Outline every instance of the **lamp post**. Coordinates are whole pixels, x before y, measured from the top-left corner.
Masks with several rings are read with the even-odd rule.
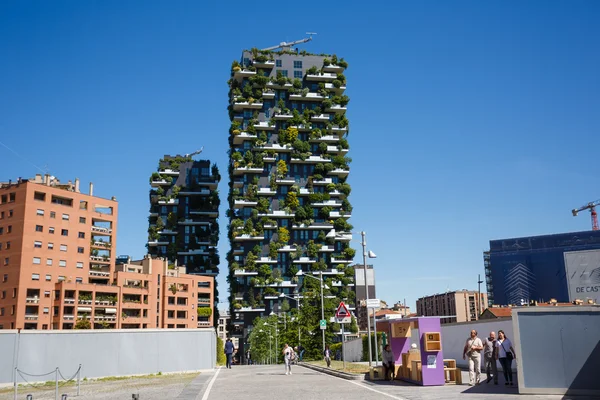
[[[272,353],[271,344],[271,337],[272,337],[269,332],[268,337],[269,335],[269,364],[271,364]],[[264,330],[260,329],[259,332],[263,333],[267,333]]]
[[[363,261],[365,288],[365,307],[367,315],[368,340],[369,358],[369,366],[372,367],[372,353],[371,334],[371,330],[369,312],[368,303],[369,297],[367,275],[367,254],[369,258],[376,258],[376,254],[371,251],[367,253],[366,246],[366,234],[363,230],[361,233],[362,241],[361,243],[363,252]],[[333,229],[325,236],[328,238],[335,238],[344,235],[336,233],[335,229]],[[377,347],[377,338],[375,338],[375,344]]]
[[[300,313],[300,305],[299,298],[299,294],[297,298],[296,298],[289,296],[283,293],[281,293],[279,297],[286,297],[295,301],[296,301],[297,312],[298,328],[298,346],[300,346],[300,319],[299,321]]]
[[[277,323],[275,326],[265,323],[263,324],[266,326],[268,326],[272,328],[274,327],[276,331],[275,337],[276,343],[275,363],[276,365],[278,362],[278,330]]]
[[[299,276],[304,276],[309,277],[313,279],[317,279],[320,281],[320,285],[321,307],[321,319],[324,320],[324,303],[323,288],[324,288],[322,271],[319,271],[319,278],[315,278],[314,276],[304,274],[302,270],[299,270],[296,275]],[[325,349],[325,331],[326,330],[322,329],[322,350],[324,353]]]

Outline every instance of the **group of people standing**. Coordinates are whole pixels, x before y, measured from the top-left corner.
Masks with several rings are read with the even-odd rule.
[[[469,363],[469,385],[471,386],[480,384],[481,366],[481,353],[483,350],[484,360],[484,366],[487,376],[486,383],[490,383],[493,378],[494,384],[498,384],[497,360],[501,364],[504,376],[505,385],[513,385],[512,362],[517,357],[511,342],[506,336],[503,330],[499,330],[497,340],[495,332],[490,332],[488,337],[483,340],[480,339],[476,330],[472,330],[465,344],[463,352],[463,359],[468,359]]]

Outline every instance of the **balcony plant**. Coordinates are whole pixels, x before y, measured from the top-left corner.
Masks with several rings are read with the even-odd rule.
[[[198,317],[208,317],[208,318],[212,316],[212,308],[210,307],[198,307],[197,309],[197,313]]]

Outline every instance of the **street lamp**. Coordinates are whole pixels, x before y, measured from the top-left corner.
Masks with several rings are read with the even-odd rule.
[[[276,341],[276,347],[275,360],[276,360],[275,364],[279,363],[278,362],[278,352],[279,354],[278,347],[278,329],[277,324],[274,326],[267,323],[262,324],[265,326],[268,326],[272,328],[274,327],[276,331],[275,339]]]
[[[307,275],[301,270],[299,270],[296,274],[296,276],[304,276],[309,277],[313,279],[317,279],[320,281],[320,285],[321,307],[321,319],[324,320],[324,303],[323,290],[324,286],[323,281],[322,271],[319,271],[319,278],[315,278],[315,277],[311,275]],[[322,343],[323,349],[322,347],[323,353],[325,350],[325,331],[326,330],[322,329]]]
[[[377,257],[375,253],[369,250],[367,254],[366,245],[366,234],[363,230],[361,233],[362,238],[363,262],[364,273],[365,287],[365,306],[367,314],[368,339],[369,357],[369,366],[372,367],[372,357],[371,332],[370,321],[368,307],[369,294],[368,290],[367,275],[367,264],[366,260],[368,255],[369,258],[375,258]],[[335,239],[335,238],[344,235],[336,233],[335,229],[332,229],[326,236],[326,238]],[[375,336],[375,346],[377,347],[377,339]]]
[[[300,296],[299,294],[297,298],[289,296],[283,293],[282,293],[278,296],[281,298],[282,298],[286,297],[295,301],[296,301],[297,312],[298,326],[298,346],[300,346],[300,303],[299,298],[300,300]]]

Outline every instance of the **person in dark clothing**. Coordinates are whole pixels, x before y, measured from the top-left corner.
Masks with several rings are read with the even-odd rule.
[[[304,352],[305,350],[303,346],[301,345],[299,345],[298,348],[299,357],[298,358],[299,361],[302,361]]]
[[[226,356],[226,368],[227,368],[231,369],[232,361],[232,356],[235,350],[235,348],[231,340],[232,339],[227,339],[227,340],[224,347],[224,352]]]

